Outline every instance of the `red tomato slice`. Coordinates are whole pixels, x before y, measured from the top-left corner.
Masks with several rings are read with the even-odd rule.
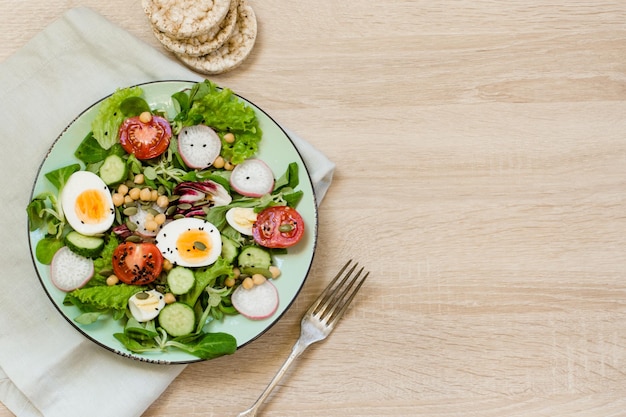
[[[113,270],[118,279],[126,284],[143,285],[153,282],[161,274],[163,263],[163,258],[159,250],[155,244],[149,243],[140,243],[126,242],[119,245],[114,251],[112,261]]]
[[[168,148],[172,134],[171,127],[167,120],[153,114],[149,122],[142,122],[139,116],[129,118],[124,121],[120,127],[119,132],[119,137],[120,143],[126,152],[134,154],[139,160],[145,160],[154,158],[162,154]]]
[[[304,222],[300,214],[294,209],[288,206],[273,206],[265,209],[258,214],[257,219],[252,229],[254,241],[262,246],[270,248],[286,248],[294,245],[299,242],[303,235],[305,227]]]

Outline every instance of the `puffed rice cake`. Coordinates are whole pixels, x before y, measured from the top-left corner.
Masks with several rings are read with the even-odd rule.
[[[230,0],[230,8],[224,19],[218,24],[207,34],[181,39],[172,38],[160,31],[155,27],[152,28],[155,36],[166,49],[176,54],[182,54],[188,56],[199,56],[206,55],[216,50],[223,45],[232,35],[236,26],[239,0]]]
[[[155,29],[171,38],[178,39],[182,39],[210,34],[225,18],[230,8],[230,0],[142,0],[142,5],[147,16]]]
[[[239,0],[237,20],[233,33],[220,48],[208,54],[201,56],[192,56],[184,54],[175,54],[179,59],[188,66],[198,72],[210,75],[223,73],[231,70],[239,66],[249,55],[255,43],[257,35],[257,22],[255,13],[247,0]]]

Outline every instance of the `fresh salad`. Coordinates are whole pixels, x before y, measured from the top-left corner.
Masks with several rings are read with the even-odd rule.
[[[272,259],[298,243],[305,232],[305,223],[296,208],[303,194],[298,188],[298,163],[292,162],[278,179],[265,162],[256,157],[262,134],[255,111],[231,92],[206,80],[170,96],[177,114],[172,117],[149,105],[140,86],[119,89],[99,104],[98,113],[74,154],[79,162],[44,173],[56,191],[35,195],[27,207],[30,231],[41,230],[43,237],[36,243],[35,256],[40,263],[49,266],[51,283],[65,293],[63,304],[76,306],[82,312],[73,320],[86,327],[102,320],[119,320],[124,330],[114,335],[121,346],[134,353],[179,349],[204,360],[235,352],[238,343],[230,333],[205,331],[209,322],[239,313],[252,321],[273,316],[279,304],[278,293],[273,283],[282,273]]]

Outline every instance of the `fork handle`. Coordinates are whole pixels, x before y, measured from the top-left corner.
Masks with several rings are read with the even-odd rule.
[[[286,373],[290,366],[304,351],[309,345],[302,343],[301,339],[298,339],[294,345],[290,354],[276,374],[252,406],[247,410],[239,414],[238,417],[255,417],[259,409],[275,387]]]

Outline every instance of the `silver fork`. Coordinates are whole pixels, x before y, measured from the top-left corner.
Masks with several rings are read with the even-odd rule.
[[[363,277],[359,279],[363,272],[363,266],[351,280],[350,278],[359,264],[354,264],[340,281],[339,280],[352,261],[350,259],[342,268],[304,315],[301,321],[301,333],[299,338],[293,346],[291,353],[277,373],[253,405],[247,410],[239,414],[238,417],[254,417],[271,392],[285,374],[292,363],[313,343],[326,339],[333,330],[369,274],[369,272],[365,273]]]

